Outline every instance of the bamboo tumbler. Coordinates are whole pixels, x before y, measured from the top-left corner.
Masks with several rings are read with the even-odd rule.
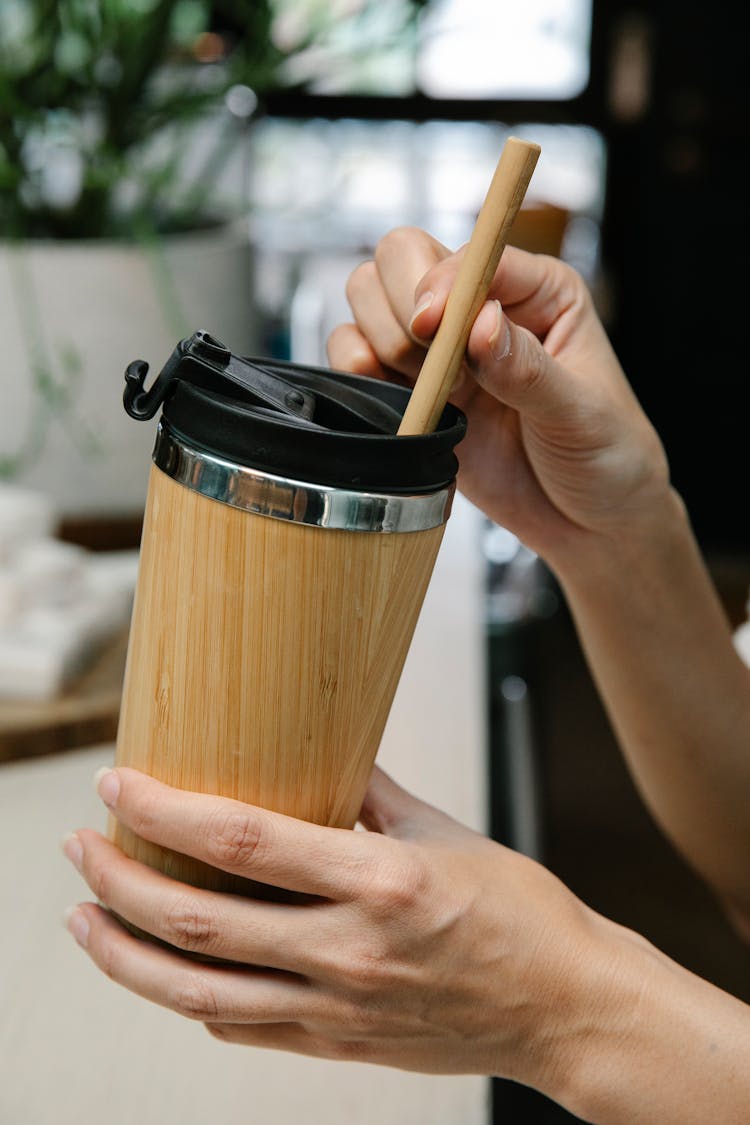
[[[179,788],[227,796],[322,824],[349,828],[355,823],[441,541],[455,486],[455,446],[465,434],[465,416],[449,406],[435,434],[406,438],[395,437],[409,394],[404,388],[361,377],[263,360],[241,360],[203,332],[180,344],[148,392],[144,388],[146,364],[137,360],[127,371],[126,407],[135,418],[149,418],[161,407],[149,485],[117,741],[116,764],[132,766]],[[145,841],[111,820],[110,835],[127,854],[181,880],[212,890],[257,893],[257,886]]]

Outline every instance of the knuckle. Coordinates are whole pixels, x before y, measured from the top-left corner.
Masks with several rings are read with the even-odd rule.
[[[318,1052],[322,1057],[336,1061],[352,1061],[367,1062],[373,1055],[373,1046],[364,1039],[337,1039],[330,1038],[319,1041]]]
[[[547,362],[547,356],[541,344],[522,333],[521,337],[522,343],[519,370],[519,391],[525,395],[532,394],[537,391],[545,379]]]
[[[169,1007],[184,1017],[189,1019],[207,1023],[214,1021],[219,1017],[219,1005],[213,989],[206,980],[198,976],[193,976],[179,982],[174,986],[169,996]]]
[[[379,264],[389,257],[399,257],[423,237],[423,233],[418,228],[407,225],[399,225],[386,233],[378,242],[375,249],[375,263]]]
[[[563,311],[573,308],[583,310],[591,304],[591,295],[582,275],[574,266],[557,258],[546,256],[542,256],[547,264],[546,278],[539,294],[548,319],[551,321],[557,318]]]
[[[219,867],[244,868],[259,860],[267,849],[267,839],[268,829],[263,827],[261,820],[257,815],[242,811],[219,814],[209,822],[207,833],[207,847],[210,861]]]
[[[149,797],[140,797],[137,804],[133,807],[129,817],[129,826],[136,835],[147,839],[152,839],[157,817],[153,800]]]
[[[400,883],[400,903],[405,905],[410,909],[418,906],[426,899],[430,892],[431,877],[429,868],[421,859],[418,854],[413,854],[409,859],[402,872]]]
[[[372,1013],[380,1004],[384,995],[389,992],[398,975],[398,954],[387,935],[371,932],[366,939],[347,947],[342,958],[340,954],[335,971],[343,996],[347,997],[351,1007],[346,1024],[349,1029],[356,1028],[365,1029]]]
[[[172,944],[191,951],[202,951],[216,946],[218,941],[218,926],[217,919],[205,905],[188,896],[184,896],[176,900],[168,909],[165,920],[165,938]]]
[[[345,977],[349,991],[354,994],[363,1004],[373,1000],[385,990],[389,979],[389,959],[384,953],[374,948],[361,950],[349,960],[345,970]]]
[[[417,354],[422,354],[422,350],[417,348],[413,339],[403,331],[398,331],[391,334],[383,343],[383,357],[388,367],[392,367],[397,371],[408,370]]]
[[[545,376],[547,357],[541,346],[530,348],[529,362],[527,366],[526,377],[526,381],[529,389],[536,389],[543,381]]]
[[[415,909],[423,899],[427,890],[427,873],[416,856],[400,857],[399,862],[386,866],[381,866],[371,875],[370,896],[377,911],[388,917],[401,915]]]
[[[326,347],[329,364],[332,368],[355,373],[372,374],[372,353],[356,326],[352,324],[343,324],[335,326],[331,331],[326,342]]]
[[[120,958],[118,949],[114,943],[107,940],[100,951],[97,961],[100,969],[108,978],[116,982],[120,980]]]
[[[98,901],[103,904],[110,905],[111,885],[111,878],[109,870],[105,864],[97,864],[90,874],[90,885],[93,892]]]
[[[408,367],[409,361],[415,350],[414,343],[403,331],[392,333],[388,338],[383,340],[379,353],[381,360],[388,366],[396,370]]]
[[[377,272],[374,260],[368,260],[359,264],[350,274],[346,281],[345,290],[346,297],[350,305],[354,306],[363,295],[369,292],[371,288],[377,281]]]
[[[333,360],[334,356],[346,354],[347,344],[349,336],[349,329],[341,323],[332,329],[329,334],[326,342],[329,359]]]
[[[566,262],[559,258],[553,258],[554,265],[560,272],[560,288],[565,294],[566,290],[570,295],[570,300],[584,297],[589,291],[582,274],[578,269],[568,262]]]
[[[213,1037],[224,1042],[233,1042],[233,1025],[218,1023],[205,1022],[204,1025],[209,1034]]]

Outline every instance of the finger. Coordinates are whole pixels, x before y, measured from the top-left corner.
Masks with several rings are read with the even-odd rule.
[[[223,1042],[278,1050],[320,1058],[343,1061],[378,1062],[382,1051],[382,1045],[373,1039],[346,1037],[343,1033],[337,1037],[315,1033],[295,1024],[251,1025],[207,1023],[206,1028],[211,1035]]]
[[[515,324],[496,301],[490,301],[483,306],[472,328],[466,352],[474,374],[481,386],[499,401],[517,410],[526,417],[562,425],[579,414],[583,405],[581,375],[562,367],[547,351],[533,333]]]
[[[330,367],[335,370],[387,380],[392,380],[395,374],[383,366],[367,340],[355,324],[345,323],[335,327],[329,335],[327,342],[327,354]]]
[[[67,920],[68,927],[99,968],[112,980],[140,996],[188,1018],[204,1022],[237,1023],[266,1023],[291,1022],[320,1016],[321,1003],[313,989],[296,977],[268,972],[197,963],[149,942],[136,939],[104,909],[92,903],[84,903],[73,909]]]
[[[488,298],[500,300],[507,313],[516,324],[543,338],[566,311],[588,300],[587,292],[581,278],[572,267],[551,256],[530,253],[509,245],[505,250],[488,292]],[[465,248],[433,265],[420,281],[414,294],[414,309],[423,305],[426,294],[432,294],[432,301],[413,319],[413,329],[418,335],[433,334],[442,315],[447,297],[453,285]]]
[[[311,1034],[298,1024],[285,1023],[257,1025],[210,1023],[205,1024],[207,1031],[215,1038],[227,1043],[278,1050],[316,1057],[329,1057],[324,1040]]]
[[[416,288],[424,276],[439,262],[451,254],[444,245],[421,229],[410,227],[399,227],[390,232],[380,240],[375,252],[375,266],[386,297],[397,321],[408,336],[413,336],[411,325],[414,312]],[[417,335],[418,339],[430,338]]]
[[[122,851],[96,832],[84,829],[67,838],[64,849],[81,873],[100,903],[137,928],[186,952],[255,966],[285,970],[304,975],[316,974],[323,965],[323,953],[336,938],[321,911],[312,911],[301,905],[279,905],[199,889],[183,884],[125,856]]]
[[[99,794],[115,817],[139,837],[197,859],[229,873],[284,889],[331,898],[349,898],[356,891],[362,870],[370,865],[373,843],[365,834],[321,826],[232,800],[173,788],[133,769],[122,767],[107,771],[98,781]]]
[[[352,273],[347,281],[346,294],[358,329],[367,340],[381,364],[406,376],[412,380],[417,377],[426,350],[412,338],[395,315],[382,284],[374,262],[365,262]]]
[[[369,830],[403,840],[435,835],[438,831],[442,834],[449,825],[460,832],[461,826],[444,813],[413,795],[401,787],[384,771],[377,766],[373,769],[360,814],[360,822]]]

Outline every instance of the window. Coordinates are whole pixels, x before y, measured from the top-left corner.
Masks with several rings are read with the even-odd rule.
[[[417,53],[417,86],[426,95],[439,98],[570,99],[580,94],[588,83],[591,22],[591,0],[525,0],[522,5],[515,0],[440,0],[429,7],[421,24]]]

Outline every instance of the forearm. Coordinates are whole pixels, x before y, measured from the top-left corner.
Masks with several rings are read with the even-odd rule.
[[[546,1081],[546,1092],[584,1120],[600,1125],[702,1125],[709,1121],[740,1125],[750,1117],[750,1007],[674,963],[641,937],[602,918],[595,919],[602,936],[600,956],[589,959],[581,995],[581,1019],[569,1021],[568,1030],[577,1028],[551,1052],[552,1067]]]
[[[671,495],[649,527],[628,526],[614,538],[589,536],[568,563],[563,557],[556,567],[592,672],[635,781],[657,820],[690,862],[724,898],[750,910],[750,818],[746,815],[750,793],[750,675],[734,650],[728,622],[709,577],[678,497]]]

